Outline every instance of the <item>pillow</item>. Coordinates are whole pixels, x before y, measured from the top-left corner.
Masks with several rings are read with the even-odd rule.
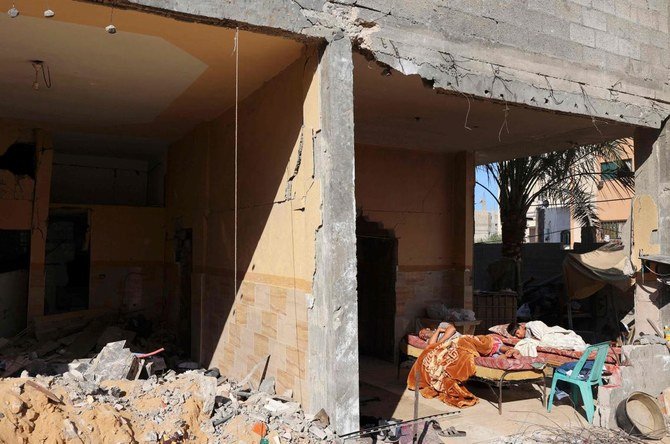
[[[509,324],[499,324],[501,325],[496,325],[489,328],[490,332],[494,333],[506,338],[513,338],[511,337],[513,336],[508,333],[507,328]]]

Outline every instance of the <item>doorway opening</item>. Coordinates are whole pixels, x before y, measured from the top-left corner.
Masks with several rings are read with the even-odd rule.
[[[397,250],[397,240],[392,232],[383,228],[380,224],[369,221],[363,217],[358,217],[356,226],[357,238],[357,256],[359,349],[361,355],[374,357],[393,362],[395,345],[394,335],[396,304],[395,284],[396,280]]]
[[[89,216],[88,211],[60,209],[51,209],[49,216],[46,245],[45,267],[46,281],[44,315],[89,309],[90,247]]]

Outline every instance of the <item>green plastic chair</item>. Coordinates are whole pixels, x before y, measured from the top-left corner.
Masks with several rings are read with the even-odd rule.
[[[575,364],[570,375],[566,374],[566,369],[563,369],[564,365],[555,370],[553,376],[551,390],[547,407],[547,411],[550,412],[552,407],[556,386],[558,381],[564,381],[572,385],[572,400],[576,406],[578,402],[578,395],[580,392],[584,408],[589,423],[592,423],[595,409],[593,397],[593,387],[602,385],[602,372],[609,348],[609,342],[597,343],[586,348],[582,356]],[[584,368],[588,361],[593,362],[590,371]],[[596,353],[595,359],[589,361],[588,357],[595,351]]]

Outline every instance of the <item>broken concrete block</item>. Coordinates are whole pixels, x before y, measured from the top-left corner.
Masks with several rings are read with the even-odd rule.
[[[260,384],[258,391],[261,392],[265,393],[269,395],[275,395],[275,378],[273,377],[266,377]]]
[[[167,368],[164,358],[157,356],[152,356],[147,358],[147,362],[146,366],[148,373],[150,369],[149,377],[157,372],[165,371]]]
[[[264,408],[272,413],[276,415],[288,416],[298,412],[300,409],[300,404],[296,402],[282,402],[275,399],[271,399],[265,404]]]
[[[63,422],[63,433],[65,437],[69,440],[78,439],[78,432],[76,427],[74,423],[68,419],[64,419]]]
[[[309,429],[309,432],[316,437],[321,440],[325,440],[328,435],[325,430],[320,428],[315,425],[311,425]]]
[[[68,373],[76,379],[80,380],[84,380],[85,376],[91,365],[91,359],[78,359],[73,361],[68,364]]]
[[[104,380],[114,380],[134,378],[138,370],[138,361],[134,354],[128,349],[124,348],[125,341],[119,341],[107,344],[93,360],[90,366],[84,375],[84,379],[100,382]]]
[[[150,431],[148,432],[147,432],[143,435],[142,442],[154,443],[158,441],[159,437],[157,433],[154,431]]]
[[[199,388],[199,392],[202,402],[202,407],[201,414],[205,417],[210,418],[214,409],[216,399],[217,383],[217,378],[206,376],[200,373],[193,372],[189,372],[185,374],[188,375],[195,381],[196,381]]]
[[[322,429],[324,429],[330,425],[330,421],[329,416],[325,411],[324,409],[321,409],[315,414],[314,419],[314,424],[321,428]]]

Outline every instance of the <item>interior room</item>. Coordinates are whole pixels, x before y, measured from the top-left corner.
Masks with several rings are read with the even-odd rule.
[[[433,89],[417,76],[407,75],[369,61],[361,54],[355,58],[354,83],[355,101],[357,239],[358,243],[359,349],[361,356],[361,399],[368,400],[361,405],[361,414],[391,417],[394,411],[380,411],[370,399],[378,397],[398,412],[409,408],[406,387],[407,369],[397,372],[393,363],[397,364],[405,335],[417,332],[417,320],[428,317],[425,310],[433,304],[444,304],[453,309],[474,309],[472,277],[473,249],[474,174],[476,166],[490,162],[563,149],[577,145],[607,141],[632,136],[634,126],[512,105],[502,100],[481,100]],[[485,399],[494,399],[487,390],[480,390]],[[393,335],[380,326],[393,325]],[[370,266],[372,256],[378,259]]]
[[[0,288],[12,296],[3,305],[3,336],[12,337],[34,323],[60,322],[104,312],[128,316],[141,315],[154,323],[172,326],[178,333],[181,354],[241,378],[268,352],[282,357],[271,361],[268,369],[281,389],[304,386],[307,331],[307,300],[314,271],[313,233],[319,223],[319,194],[313,178],[312,142],[318,126],[317,51],[306,44],[280,37],[186,21],[99,4],[54,0],[49,5],[56,15],[45,18],[41,4],[21,3],[19,17],[0,16],[0,37],[5,48],[0,56],[0,177],[0,242],[2,246]]]

